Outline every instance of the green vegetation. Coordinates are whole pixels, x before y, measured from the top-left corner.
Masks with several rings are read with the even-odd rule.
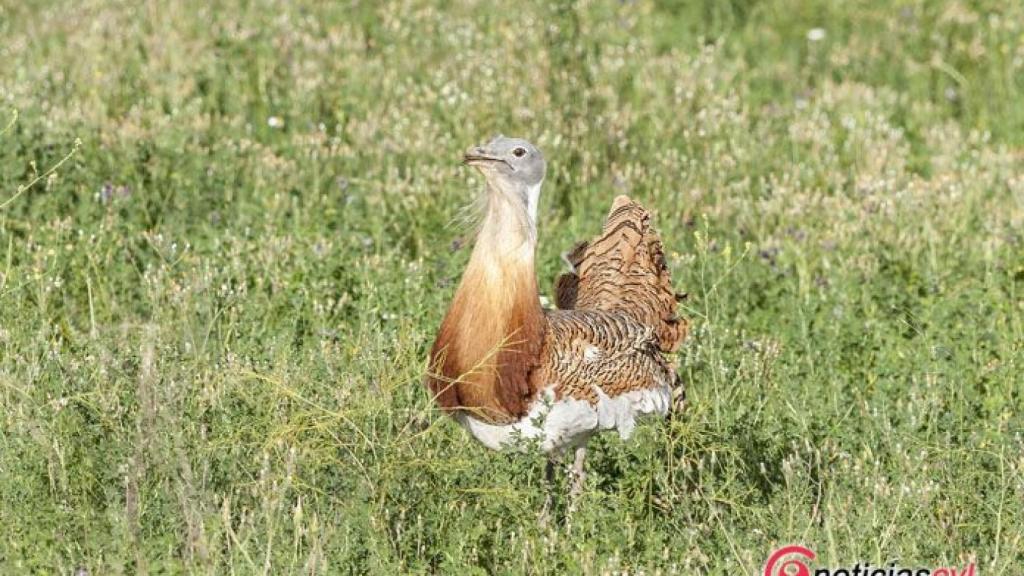
[[[978,562],[979,575],[1020,574],[1024,553],[1024,3],[997,1],[751,1],[427,2],[101,2],[0,2],[0,572],[13,574],[226,573],[758,573],[771,549],[796,541],[817,551],[820,567],[866,561],[921,566]],[[477,175],[459,165],[460,151],[499,132],[530,138],[547,153],[550,168],[541,203],[540,282],[548,294],[566,247],[595,233],[614,195],[627,192],[654,210],[694,330],[677,357],[690,390],[685,418],[644,425],[630,444],[610,435],[592,443],[587,491],[568,523],[562,498],[551,526],[540,527],[543,456],[490,453],[432,408],[421,384],[425,355],[468,253],[469,232],[458,216],[481,186]]]

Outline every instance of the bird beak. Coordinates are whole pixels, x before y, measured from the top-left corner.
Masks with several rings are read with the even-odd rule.
[[[488,153],[483,147],[475,146],[470,148],[464,153],[463,162],[465,165],[476,166],[485,165],[490,162],[499,162],[509,164],[506,160],[498,156]]]

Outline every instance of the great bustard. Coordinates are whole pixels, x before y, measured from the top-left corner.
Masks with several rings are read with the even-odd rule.
[[[565,258],[573,270],[559,277],[555,286],[557,310],[543,310],[539,300],[535,266],[537,203],[546,168],[542,153],[528,141],[500,136],[485,145],[467,150],[463,161],[479,170],[486,180],[486,206],[472,255],[431,350],[427,384],[438,404],[487,447],[498,449],[533,440],[548,454],[575,449],[573,494],[580,492],[587,439],[597,432],[616,429],[623,438],[631,437],[638,416],[667,414],[682,407],[683,387],[665,353],[673,352],[686,335],[687,323],[676,315],[677,294],[673,291],[660,240],[651,226],[649,213],[625,195],[615,199],[601,235],[572,249]]]

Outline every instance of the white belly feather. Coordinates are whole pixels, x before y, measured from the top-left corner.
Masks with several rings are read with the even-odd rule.
[[[611,398],[595,385],[598,401],[594,406],[584,400],[565,398],[555,401],[553,387],[546,388],[535,401],[526,417],[514,423],[499,425],[489,424],[460,411],[455,419],[466,428],[475,438],[488,447],[496,450],[524,445],[532,441],[539,441],[542,450],[548,452],[582,444],[592,435],[603,430],[617,429],[622,439],[628,439],[633,433],[637,418],[649,415],[666,416],[671,402],[671,389],[666,383],[652,388],[634,390]]]

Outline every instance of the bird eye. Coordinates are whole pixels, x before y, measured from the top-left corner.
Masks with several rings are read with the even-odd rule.
[[[527,152],[525,148],[521,147],[518,147],[513,150],[513,154],[517,157],[521,157],[525,156]]]

